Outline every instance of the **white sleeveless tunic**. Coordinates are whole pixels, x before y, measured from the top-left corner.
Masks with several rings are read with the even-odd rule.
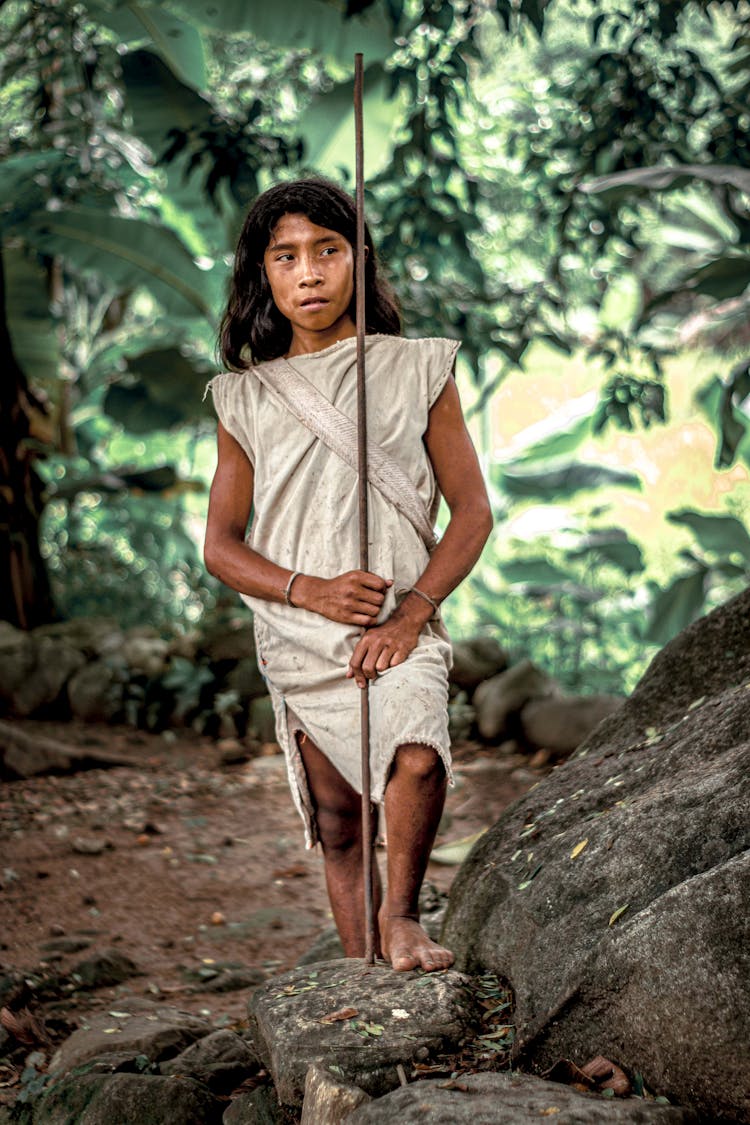
[[[357,473],[302,424],[258,378],[258,369],[271,364],[216,376],[209,384],[220,421],[242,448],[254,467],[253,517],[246,541],[253,549],[283,567],[326,578],[359,568]],[[315,820],[295,732],[305,732],[355,790],[361,793],[360,732],[360,690],[345,671],[362,630],[302,609],[241,595],[253,611],[258,659],[273,702],[279,742],[285,754],[292,796],[305,824],[308,848],[318,840]],[[429,412],[453,370],[459,342],[446,339],[415,339],[372,334],[365,340],[368,435],[399,463],[431,511],[437,485],[424,442]],[[452,782],[447,713],[450,643],[441,621],[433,619],[424,626],[416,648],[405,662],[380,674],[370,686],[371,799],[381,803],[394,754],[400,745],[415,743],[432,747],[440,756]],[[429,554],[412,523],[371,485],[368,490],[370,571],[393,580],[379,618],[383,621],[395,608],[399,592],[415,584],[427,565]],[[343,413],[356,420],[356,339],[347,338],[321,351],[293,357],[289,362]]]

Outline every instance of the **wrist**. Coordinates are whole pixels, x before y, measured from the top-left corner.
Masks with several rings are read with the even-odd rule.
[[[412,591],[408,591],[401,601],[398,607],[394,612],[393,617],[412,624],[420,630],[430,620],[434,617],[435,611],[430,603]]]
[[[313,595],[313,590],[316,579],[303,573],[299,573],[295,578],[287,601],[293,608],[312,609],[310,600]]]

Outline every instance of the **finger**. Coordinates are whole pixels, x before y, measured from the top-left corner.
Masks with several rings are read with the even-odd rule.
[[[377,674],[376,664],[377,658],[377,650],[373,651],[368,651],[361,662],[361,672],[370,680],[376,678]]]
[[[367,652],[369,639],[366,633],[356,644],[349,661],[349,668],[356,674],[361,668],[362,662]]]
[[[375,593],[367,597],[360,595],[353,607],[357,612],[369,614],[371,616],[377,616],[381,609],[384,599],[383,595],[375,594]]]
[[[383,592],[389,588],[393,583],[393,579],[385,579],[373,573],[367,572],[357,572],[362,585],[370,589]]]
[[[376,615],[373,615],[359,611],[344,619],[343,622],[349,624],[353,624],[365,627],[371,626]]]
[[[383,672],[391,666],[392,660],[392,650],[386,645],[380,652],[375,663],[375,668],[377,672]]]

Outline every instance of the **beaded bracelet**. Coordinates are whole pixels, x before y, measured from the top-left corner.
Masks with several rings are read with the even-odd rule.
[[[291,600],[291,592],[292,586],[296,578],[300,576],[302,572],[296,571],[291,574],[284,591],[284,599],[286,604],[292,608],[296,608]]]

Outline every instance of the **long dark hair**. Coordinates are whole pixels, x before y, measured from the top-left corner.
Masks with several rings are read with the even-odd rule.
[[[248,350],[251,363],[278,358],[288,352],[292,334],[290,322],[277,310],[262,264],[264,254],[276,225],[285,214],[303,214],[313,223],[343,235],[354,248],[356,240],[356,207],[353,199],[337,185],[323,178],[310,178],[276,185],[257,198],[246,217],[237,247],[228,304],[219,329],[218,348],[222,361],[229,370],[240,371],[248,367]],[[378,274],[375,250],[369,230],[365,225],[365,243],[368,249],[365,266],[366,332],[400,336],[401,326],[399,310],[390,287]],[[353,294],[349,313],[355,318],[355,298]]]

